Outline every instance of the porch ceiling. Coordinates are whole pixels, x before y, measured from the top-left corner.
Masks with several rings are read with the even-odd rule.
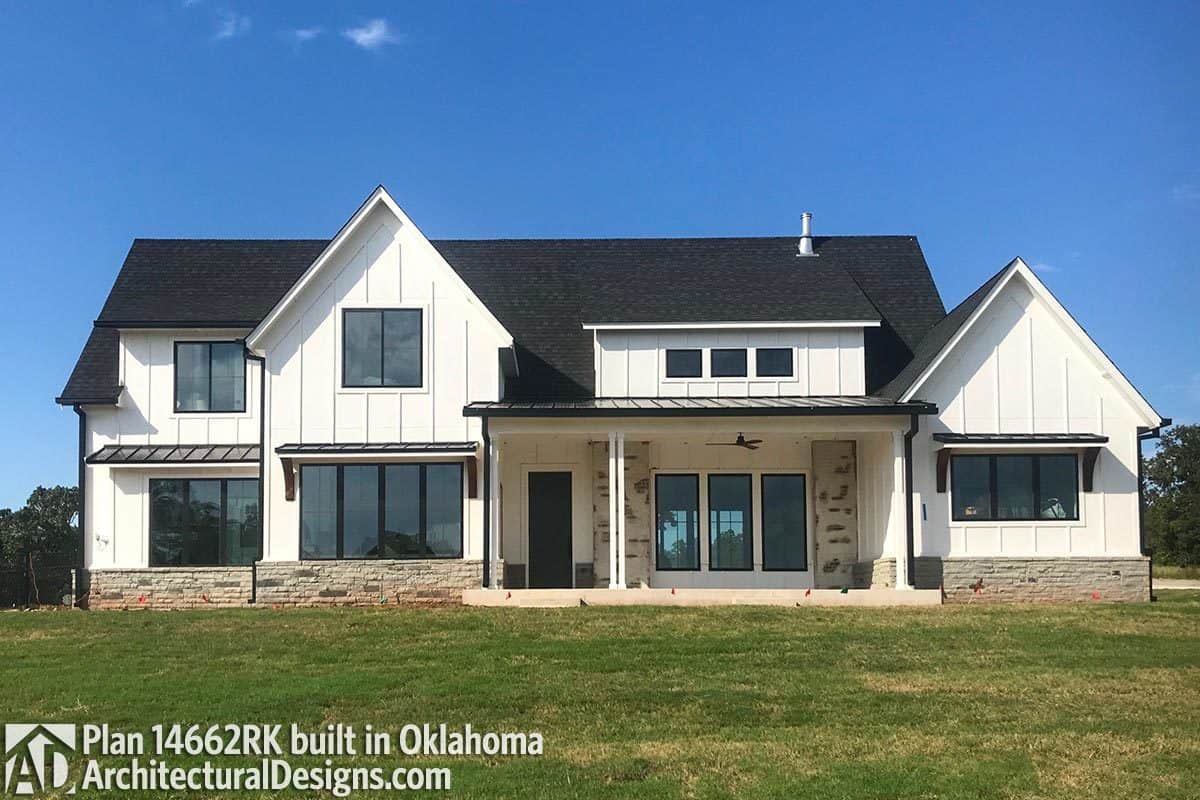
[[[482,417],[696,417],[763,416],[823,416],[936,414],[937,406],[923,402],[899,402],[886,398],[870,396],[813,396],[806,397],[607,398],[567,401],[508,401],[471,403],[464,408],[464,415]]]

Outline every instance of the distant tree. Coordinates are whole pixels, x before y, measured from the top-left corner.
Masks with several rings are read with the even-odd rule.
[[[60,486],[48,488],[40,486],[33,491],[24,507],[16,511],[0,508],[0,557],[6,562],[15,564],[30,560],[41,563],[67,563],[76,560],[78,544],[78,530],[75,519],[78,506],[78,492],[76,488]]]
[[[1145,485],[1146,511],[1145,517],[1146,531],[1156,562],[1181,566],[1200,565],[1200,425],[1177,425],[1163,432],[1157,452],[1145,462],[1143,474]]]

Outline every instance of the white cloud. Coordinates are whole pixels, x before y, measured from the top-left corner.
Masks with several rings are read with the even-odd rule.
[[[343,35],[357,46],[367,50],[376,50],[388,44],[397,42],[398,38],[390,29],[389,23],[385,19],[377,18],[368,21],[360,27],[344,30]]]
[[[219,24],[214,38],[218,40],[230,39],[248,33],[252,23],[248,16],[229,11],[225,11],[220,14]]]
[[[1031,269],[1037,273],[1051,273],[1058,272],[1059,268],[1052,264],[1044,262],[1038,262],[1031,265]]]
[[[291,41],[297,45],[301,45],[315,39],[323,33],[322,27],[310,27],[306,28],[292,29],[286,32]]]
[[[1190,183],[1177,184],[1172,188],[1171,193],[1172,200],[1181,203],[1196,203],[1200,202],[1200,186]]]

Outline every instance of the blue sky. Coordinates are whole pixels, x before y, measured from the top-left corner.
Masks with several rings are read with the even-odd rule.
[[[53,405],[133,237],[321,237],[331,235],[377,183],[384,183],[430,237],[793,234],[802,210],[813,210],[815,233],[910,233],[918,235],[947,305],[953,305],[1015,255],[1023,256],[1159,410],[1179,421],[1200,421],[1200,318],[1197,314],[1200,225],[1200,12],[1198,4],[1060,4],[902,5],[639,3],[284,3],[163,0],[141,4],[7,3],[0,38],[0,287],[8,301],[0,322],[0,371],[7,389],[1,411],[0,506],[21,504],[34,485],[75,482],[76,416]]]

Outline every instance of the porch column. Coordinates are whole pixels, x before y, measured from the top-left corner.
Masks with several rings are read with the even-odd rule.
[[[890,539],[892,544],[891,553],[896,559],[896,589],[910,589],[908,574],[906,515],[906,505],[908,501],[906,489],[904,434],[898,430],[892,433],[893,441],[893,499],[889,523]]]
[[[609,560],[610,589],[618,589],[625,588],[624,495],[624,433],[609,432]]]
[[[492,442],[487,455],[491,480],[488,488],[489,494],[488,512],[489,516],[490,558],[487,563],[490,580],[488,585],[494,588],[501,586],[498,581],[499,572],[498,561],[500,557],[501,527],[501,493],[499,465],[499,448],[497,442]]]

